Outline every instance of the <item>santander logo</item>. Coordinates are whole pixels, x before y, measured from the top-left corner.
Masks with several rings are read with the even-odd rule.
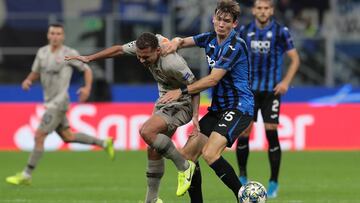
[[[146,150],[146,145],[139,134],[139,130],[143,124],[151,115],[153,104],[79,104],[72,105],[67,114],[70,125],[73,132],[82,132],[103,139],[110,137],[114,138],[114,145],[117,150]],[[286,114],[280,114],[279,136],[282,149],[287,150],[302,150],[306,148],[306,143],[308,131],[316,122],[315,116],[308,114],[299,114],[295,116],[290,116]],[[13,139],[14,147],[21,150],[29,151],[33,149],[35,132],[41,121],[42,116],[45,111],[44,107],[36,104],[34,112],[27,115],[21,115],[28,121],[24,124],[18,123],[14,129],[13,133],[9,133],[9,138]],[[56,132],[51,132],[45,140],[45,150],[49,151],[62,149],[73,150],[95,150],[94,146],[71,143],[66,145]],[[258,122],[254,124],[250,144],[251,149],[256,150],[261,150],[266,149],[267,145],[263,123],[260,114]],[[184,146],[192,129],[192,122],[191,122],[179,128],[173,136],[173,142],[178,147]],[[201,108],[201,116],[206,112],[206,108]]]

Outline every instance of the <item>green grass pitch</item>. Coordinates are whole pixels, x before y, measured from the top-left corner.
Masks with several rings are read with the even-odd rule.
[[[145,184],[146,152],[117,152],[117,159],[113,162],[109,161],[104,152],[99,151],[95,152],[46,152],[33,176],[33,184],[29,186],[14,186],[6,184],[4,180],[6,176],[11,175],[23,169],[29,153],[21,152],[0,152],[0,176],[2,180],[0,184],[0,202],[23,203],[137,203],[144,199],[146,188]],[[360,202],[360,150],[351,152],[284,152],[281,170],[279,198],[267,202],[272,203],[355,203]],[[204,203],[234,203],[235,201],[231,192],[218,179],[214,173],[205,163],[201,161],[203,180]],[[167,161],[166,171],[160,190],[160,197],[167,203],[189,202],[188,195],[179,198],[175,195],[177,180],[177,174],[175,168],[171,162]],[[267,185],[269,170],[266,152],[251,152],[248,171],[250,179],[255,180]],[[234,152],[226,152],[225,156],[232,164],[237,172]]]

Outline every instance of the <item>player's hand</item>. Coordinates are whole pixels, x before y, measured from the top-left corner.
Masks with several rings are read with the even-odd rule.
[[[22,83],[22,89],[26,91],[29,90],[31,85],[32,85],[32,81],[28,79],[25,79]]]
[[[277,84],[273,90],[274,90],[274,94],[276,95],[280,94],[282,95],[286,93],[288,91],[289,85],[287,82],[281,81],[281,82]]]
[[[178,43],[172,40],[171,42],[167,43],[164,44],[162,48],[162,55],[165,56],[172,53],[176,52],[178,48]]]
[[[65,56],[64,60],[65,59],[67,61],[72,60],[76,60],[80,61],[84,63],[86,63],[90,62],[90,59],[86,56]]]
[[[81,87],[77,92],[77,93],[79,96],[79,102],[84,102],[88,99],[90,95],[90,90],[91,92],[90,88],[85,87]]]
[[[181,97],[182,93],[180,89],[175,89],[177,90],[172,90],[167,92],[164,96],[159,99],[159,102],[162,103],[167,103],[178,100]]]

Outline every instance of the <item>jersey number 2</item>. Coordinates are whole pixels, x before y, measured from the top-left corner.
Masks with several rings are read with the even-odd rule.
[[[274,112],[278,112],[279,110],[279,100],[275,99],[277,100],[273,100],[272,111]]]

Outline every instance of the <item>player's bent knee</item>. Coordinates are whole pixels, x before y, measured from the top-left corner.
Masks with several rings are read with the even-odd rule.
[[[34,139],[35,141],[35,143],[43,143],[45,139],[47,134],[44,132],[40,131],[36,131]]]
[[[74,141],[75,139],[75,137],[72,132],[68,129],[62,131],[58,131],[58,132],[60,135],[62,140],[66,143],[70,143]]]
[[[69,137],[62,137],[62,140],[66,143],[70,143],[74,141],[74,139]]]
[[[265,126],[265,130],[277,130],[278,126],[278,124],[272,123],[265,123],[264,126]]]
[[[145,140],[149,137],[150,133],[149,129],[144,125],[140,128],[139,133],[144,140],[147,141]]]
[[[142,138],[147,144],[151,144],[152,142],[150,135],[151,136],[150,130],[149,132],[146,128],[141,128],[140,130],[140,134]]]
[[[244,139],[249,138],[250,132],[251,131],[246,131],[246,130],[240,134],[238,138],[239,139]]]
[[[65,136],[61,136],[62,139],[65,143],[69,143],[74,141],[74,137],[72,136],[67,136],[69,135]]]
[[[209,148],[205,146],[202,151],[202,154],[204,159],[209,165],[216,161],[218,158],[216,153],[214,152],[212,151],[214,150],[209,150]]]
[[[43,136],[35,136],[34,139],[36,144],[40,144],[44,143],[45,137]]]
[[[159,132],[159,130],[158,132],[155,128],[151,127],[147,126],[149,125],[144,124],[141,128],[139,132],[139,133],[144,141],[149,145],[150,145],[155,141],[156,137]]]
[[[142,137],[148,137],[152,134],[152,130],[145,124],[140,128],[139,133]]]

